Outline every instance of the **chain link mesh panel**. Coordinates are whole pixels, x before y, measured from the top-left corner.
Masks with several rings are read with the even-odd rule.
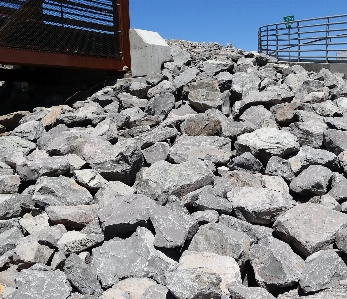
[[[75,54],[118,59],[121,59],[119,35],[118,12],[118,5],[117,0],[0,0],[0,47],[59,53]]]

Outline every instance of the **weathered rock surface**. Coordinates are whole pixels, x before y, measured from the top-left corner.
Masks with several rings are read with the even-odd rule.
[[[275,231],[279,234],[282,239],[291,244],[304,256],[307,256],[320,250],[326,249],[334,242],[335,236],[338,230],[347,226],[347,216],[339,212],[330,209],[318,204],[308,203],[300,204],[279,216],[273,226]]]
[[[288,193],[275,191],[267,188],[244,187],[240,187],[234,189],[227,194],[228,199],[231,203],[235,212],[236,216],[242,220],[244,220],[254,224],[272,224],[277,218],[277,217],[289,209],[296,205],[296,203]]]

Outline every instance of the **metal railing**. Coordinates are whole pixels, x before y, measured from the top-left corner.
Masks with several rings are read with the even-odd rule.
[[[347,62],[347,14],[339,15],[293,21],[290,25],[284,22],[266,25],[259,28],[258,35],[258,52],[266,54],[275,57],[280,60],[286,61],[301,62]]]

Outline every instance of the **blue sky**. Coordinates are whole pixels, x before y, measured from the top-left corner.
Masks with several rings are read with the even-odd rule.
[[[347,14],[347,0],[246,0],[242,1],[238,0],[130,0],[130,12],[131,28],[135,28],[156,31],[164,38],[169,39],[181,39],[190,41],[205,42],[218,42],[224,45],[229,42],[234,46],[248,51],[257,50],[257,36],[258,28],[263,25],[275,23],[283,21],[283,17],[289,15],[294,15],[295,20],[325,16],[343,14]]]

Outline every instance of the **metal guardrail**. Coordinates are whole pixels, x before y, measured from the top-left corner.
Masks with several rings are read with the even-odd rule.
[[[258,52],[266,54],[275,57],[279,60],[297,62],[324,62],[328,63],[347,62],[347,14],[342,15],[338,15],[315,18],[293,21],[290,26],[286,27],[287,23],[284,22],[266,25],[259,28],[258,35]]]
[[[0,0],[0,63],[41,66],[53,66],[73,68],[84,68],[116,70],[121,71],[124,66],[130,67],[129,26],[129,5],[128,0]]]

